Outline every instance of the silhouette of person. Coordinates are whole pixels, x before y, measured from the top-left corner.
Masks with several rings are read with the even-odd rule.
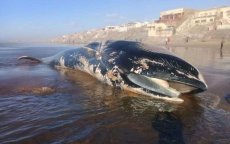
[[[166,37],[165,40],[165,44],[166,46],[169,45],[170,41],[170,37]]]
[[[190,42],[189,41],[189,37],[187,36],[185,40],[186,43]]]
[[[221,41],[220,48],[220,56],[222,59],[223,55],[223,50],[224,40],[224,36]]]
[[[224,42],[224,38],[222,38],[221,43],[220,49],[222,50],[223,48]]]
[[[220,58],[223,58],[223,51],[221,47],[220,50]]]

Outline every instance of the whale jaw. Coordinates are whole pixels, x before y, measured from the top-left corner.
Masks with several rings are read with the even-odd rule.
[[[160,79],[147,77],[142,75],[131,73],[132,74],[128,74],[128,76],[127,76],[129,80],[142,88],[149,92],[152,92],[157,93],[171,97],[178,97],[180,94],[180,92],[168,86],[170,85],[165,81]]]
[[[182,78],[182,81],[172,81],[156,78],[149,77],[144,75],[133,73],[131,73],[127,75],[128,80],[130,81],[138,87],[138,90],[135,89],[135,87],[133,91],[130,87],[129,91],[130,90],[140,94],[148,95],[156,97],[160,97],[160,98],[169,100],[174,101],[179,101],[183,100],[178,97],[182,94],[189,93],[195,93],[199,92],[204,91],[207,89],[207,86],[203,79],[199,80],[196,80],[196,83],[199,83],[199,85],[196,85],[184,82]],[[195,82],[194,78],[191,82]]]

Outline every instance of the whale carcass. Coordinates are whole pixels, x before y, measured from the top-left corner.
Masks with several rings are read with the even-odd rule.
[[[34,57],[23,56],[18,59],[27,59],[48,64],[53,67],[65,68],[83,71],[89,74],[104,83],[124,90],[128,90],[140,94],[151,96],[162,99],[177,101],[180,94],[187,93],[195,93],[207,90],[207,86],[200,72],[193,66],[184,60],[165,50],[164,49],[151,46],[139,42],[127,41],[108,41],[104,43],[94,42],[82,47],[68,50],[61,52],[53,56],[40,59],[32,58]]]

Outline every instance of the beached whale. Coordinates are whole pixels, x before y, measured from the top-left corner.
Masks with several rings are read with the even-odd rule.
[[[74,69],[86,72],[92,76],[105,83],[112,86],[117,87],[123,90],[128,90],[136,93],[174,101],[182,101],[177,97],[183,93],[199,92],[207,90],[207,86],[200,72],[192,65],[164,49],[151,46],[139,42],[127,41],[108,41],[104,43],[94,42],[82,47],[77,48],[64,51],[50,57],[39,59],[27,56],[20,57],[19,59],[28,59],[37,62],[47,63],[53,67]]]

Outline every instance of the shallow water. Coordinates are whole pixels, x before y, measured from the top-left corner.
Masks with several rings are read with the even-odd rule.
[[[74,48],[69,46],[61,45],[16,44],[0,44],[0,144],[11,143],[97,143],[120,143],[186,143],[190,144],[203,143],[210,143],[225,144],[229,143],[230,127],[230,48],[224,47],[222,53],[219,48],[192,48],[186,47],[170,48],[170,50],[197,67],[203,74],[206,81],[209,87],[208,91],[194,95],[183,95],[184,103],[180,104],[174,104],[144,96],[137,95],[132,93],[117,90],[101,83],[87,74],[81,72],[62,70],[55,70],[46,65],[40,64],[27,64],[18,62],[17,57],[24,55],[28,55],[40,58],[49,56],[65,49]]]

